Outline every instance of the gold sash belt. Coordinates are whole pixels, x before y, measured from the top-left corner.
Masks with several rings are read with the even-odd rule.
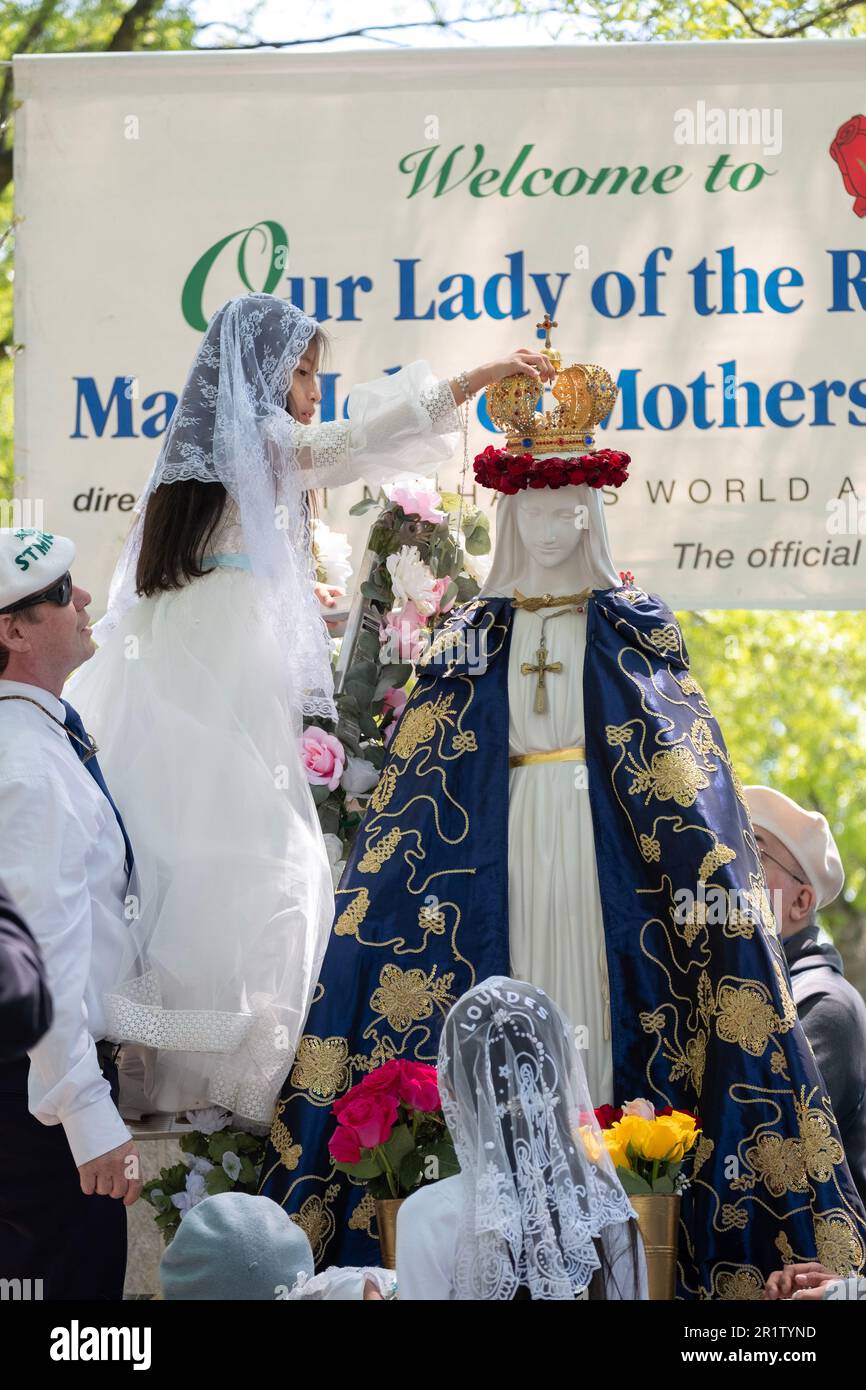
[[[586,762],[586,751],[584,746],[575,746],[567,748],[513,755],[509,756],[509,764],[511,768],[523,766],[561,762]]]

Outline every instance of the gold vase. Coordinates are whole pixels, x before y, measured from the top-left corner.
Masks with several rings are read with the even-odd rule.
[[[629,1200],[637,1213],[639,1230],[643,1240],[647,1264],[649,1297],[653,1301],[675,1299],[678,1235],[681,1197],[677,1194],[652,1193],[630,1196]]]
[[[375,1199],[375,1210],[381,1254],[381,1266],[390,1270],[396,1269],[396,1232],[397,1214],[405,1198]]]

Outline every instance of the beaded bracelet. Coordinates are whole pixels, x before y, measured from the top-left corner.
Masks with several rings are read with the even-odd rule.
[[[463,393],[467,401],[473,399],[477,393],[470,390],[468,377],[466,371],[461,371],[457,373],[455,378]]]

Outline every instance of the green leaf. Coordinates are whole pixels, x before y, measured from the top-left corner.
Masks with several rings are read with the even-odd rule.
[[[414,1149],[415,1143],[408,1125],[404,1124],[396,1124],[392,1130],[391,1134],[383,1147],[383,1151],[395,1172],[399,1169],[404,1157]]]
[[[616,1172],[626,1193],[630,1195],[645,1195],[651,1193],[652,1189],[648,1181],[631,1170],[617,1166]]]
[[[466,550],[469,554],[476,555],[481,555],[489,552],[491,548],[491,542],[489,531],[482,527],[476,526],[474,530],[466,536]]]
[[[349,514],[353,516],[361,516],[374,507],[381,505],[380,496],[364,498],[350,507]]]
[[[365,1158],[362,1150],[362,1159],[356,1163],[334,1163],[335,1168],[351,1177],[363,1182],[369,1181],[382,1174],[382,1167],[379,1159],[369,1153]]]
[[[209,1195],[215,1195],[233,1190],[234,1184],[222,1167],[216,1167],[206,1176],[205,1183]]]
[[[373,695],[373,702],[383,699],[386,692],[389,688],[401,689],[412,676],[413,669],[410,663],[398,665],[388,665],[382,668]]]

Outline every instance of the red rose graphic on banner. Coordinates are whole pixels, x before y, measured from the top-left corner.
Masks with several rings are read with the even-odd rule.
[[[853,209],[858,217],[866,217],[866,117],[857,114],[840,127],[830,147],[830,154],[839,166],[846,191],[855,197]]]

